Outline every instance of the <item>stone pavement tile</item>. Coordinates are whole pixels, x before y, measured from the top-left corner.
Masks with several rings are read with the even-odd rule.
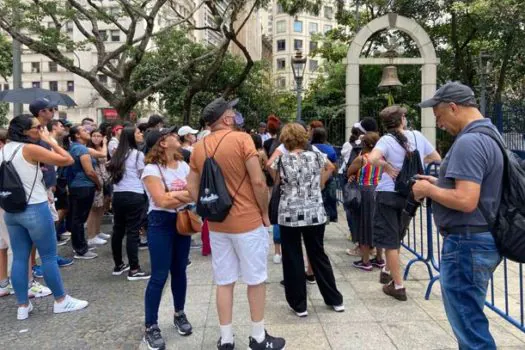
[[[377,322],[391,323],[416,320],[429,321],[431,320],[430,316],[415,302],[411,299],[403,302],[391,298],[388,300],[382,300],[384,299],[374,300],[370,299],[364,300],[364,304]]]
[[[343,301],[344,299],[345,304],[352,303],[356,300],[361,300],[357,295],[357,293],[350,282],[346,281],[342,279],[336,280],[337,287],[340,292],[343,296]],[[322,296],[316,283],[315,285],[308,285],[307,289],[309,298],[313,300],[323,300]],[[283,295],[284,297],[284,288],[281,287]]]
[[[276,301],[270,301],[266,303],[265,312],[265,323],[269,325],[298,324],[319,323],[319,319],[311,304],[309,306],[309,316],[304,318],[297,317],[289,308],[287,302],[284,300]],[[251,325],[251,321],[248,301],[246,299],[243,301],[234,301],[233,312],[233,324],[241,326],[246,325]],[[206,326],[208,327],[218,326],[219,322],[215,304],[209,304],[208,315]]]
[[[324,350],[335,349],[331,348],[320,324],[281,324],[266,327],[268,332],[273,336],[280,337],[284,337],[286,341],[286,350],[303,350],[307,349]],[[234,326],[235,340],[235,349],[246,349],[248,346],[248,340],[251,330],[251,326]],[[219,327],[206,327],[205,334],[202,350],[212,350],[216,349],[216,344],[220,336],[220,332]]]
[[[191,323],[194,328],[200,327],[204,327],[206,324],[209,308],[207,304],[190,304],[186,303],[185,308],[185,312],[189,322]],[[158,322],[161,329],[168,328],[166,327],[172,328],[174,327],[173,323],[174,311],[173,305],[171,300],[171,296],[168,298],[165,296],[161,302],[159,309],[159,317]]]
[[[521,346],[522,349],[525,348],[525,342],[521,340],[508,331],[510,330],[511,324],[503,325],[494,321],[489,322],[490,331],[497,345],[498,349],[502,346]],[[438,323],[442,329],[443,329],[450,335],[455,339],[454,334],[450,325],[448,321],[438,321]]]
[[[447,320],[447,318],[442,300],[436,300],[434,299],[426,300],[423,298],[413,298],[414,302],[418,304],[432,319],[439,321]]]
[[[500,318],[492,320],[492,319],[489,320],[490,324],[498,324],[511,334],[518,339],[524,344],[525,344],[525,332],[521,330],[513,325],[512,325],[507,321],[500,317]],[[523,348],[525,348],[525,345],[523,345]]]
[[[338,324],[352,322],[365,322],[374,321],[373,315],[361,301],[357,300],[352,300],[345,303],[345,311],[340,313],[336,312],[330,307],[326,305],[323,300],[312,300],[316,315],[317,315],[321,323],[325,325],[336,323]],[[308,318],[312,315],[311,311]]]
[[[187,287],[186,305],[203,304],[209,304],[213,294],[215,296],[215,287],[211,284],[192,284]],[[167,282],[164,293],[167,291],[171,299],[171,291],[170,286]]]
[[[349,349],[364,350],[369,349],[374,350],[379,349],[384,350],[397,349],[392,342],[383,329],[379,324],[372,322],[357,322],[352,323],[346,323],[337,326],[333,324],[322,325],[332,349],[343,350]]]
[[[450,334],[441,328],[437,321],[411,321],[407,322],[383,323],[381,326],[398,349],[408,350],[411,349],[417,350],[422,349],[434,349],[457,348],[457,344]]]

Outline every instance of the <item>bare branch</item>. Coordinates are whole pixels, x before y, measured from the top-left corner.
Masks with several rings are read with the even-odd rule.
[[[243,70],[237,79],[231,84],[227,86],[223,93],[224,98],[240,86],[246,79],[250,72],[252,67],[253,67],[254,63],[250,54],[246,47],[240,42],[236,36],[231,39],[236,45],[243,53],[246,60],[246,64]]]

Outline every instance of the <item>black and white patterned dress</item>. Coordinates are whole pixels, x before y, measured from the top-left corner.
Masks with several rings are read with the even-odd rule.
[[[321,172],[327,162],[327,156],[321,152],[309,151],[305,151],[298,153],[287,153],[275,159],[271,167],[275,170],[279,171],[281,182],[281,194],[279,206],[278,224],[283,226],[296,227],[320,225],[325,223],[327,218],[323,204],[320,182],[321,180]]]

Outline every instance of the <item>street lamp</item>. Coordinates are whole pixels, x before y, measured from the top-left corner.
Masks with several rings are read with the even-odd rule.
[[[297,121],[301,121],[302,103],[302,88],[304,73],[306,66],[307,58],[302,56],[302,52],[300,50],[291,58],[291,62],[294,79],[296,83],[297,103],[298,104],[297,109],[297,118],[296,116]]]

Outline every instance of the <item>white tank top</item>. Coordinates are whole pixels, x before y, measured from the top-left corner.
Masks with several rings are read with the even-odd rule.
[[[48,198],[45,186],[43,182],[43,175],[41,169],[35,165],[27,161],[23,156],[23,152],[24,143],[14,142],[8,142],[0,151],[0,162],[4,160],[4,155],[7,161],[10,159],[13,153],[20,146],[22,146],[15,155],[12,162],[23,184],[27,199],[33,189],[31,196],[29,199],[28,204],[37,204],[48,201]],[[36,182],[35,179],[35,172],[36,174]]]

